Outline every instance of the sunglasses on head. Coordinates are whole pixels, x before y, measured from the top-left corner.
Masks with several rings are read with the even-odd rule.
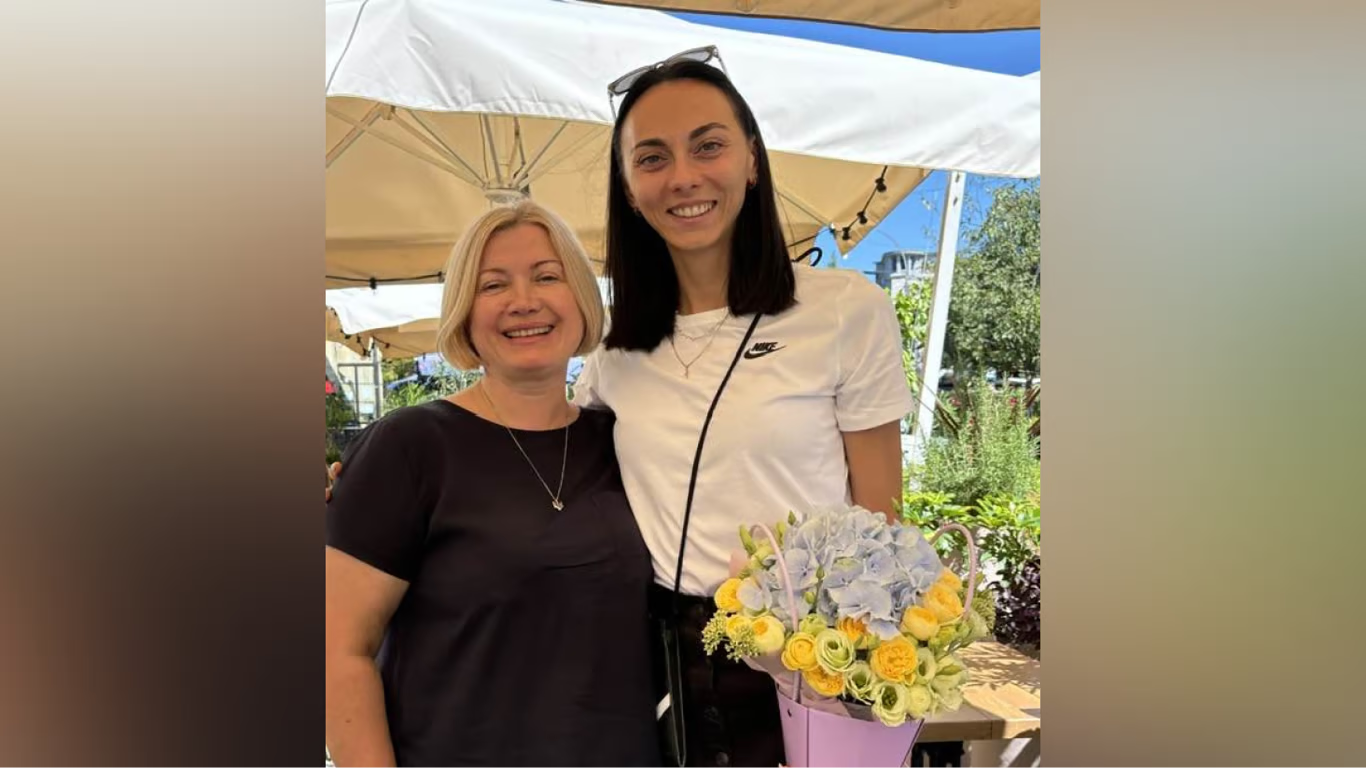
[[[656,69],[682,61],[694,61],[700,63],[708,63],[714,60],[719,64],[721,70],[728,75],[724,62],[717,47],[709,45],[684,51],[655,63],[636,68],[608,84],[609,99],[615,119],[615,98],[626,95],[642,76]]]

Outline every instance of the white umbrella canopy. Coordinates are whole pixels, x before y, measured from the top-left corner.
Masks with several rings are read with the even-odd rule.
[[[326,338],[344,345],[361,354],[368,353],[372,337],[386,360],[408,358],[436,351],[436,336],[443,286],[436,284],[420,285],[385,285],[373,290],[366,287],[325,291]]]
[[[436,351],[436,332],[437,324],[435,320],[421,320],[399,326],[380,328],[350,334],[342,330],[335,312],[329,307],[325,310],[327,323],[326,340],[337,342],[362,355],[368,354],[372,337],[383,359],[404,359],[416,357]]]
[[[1041,0],[658,0],[592,0],[606,4],[641,7],[686,12],[752,16],[831,22],[905,31],[965,32],[1035,29],[1041,26]]]
[[[717,45],[726,69],[754,108],[770,152],[787,238],[795,257],[825,228],[833,228],[839,248],[849,249],[935,168],[1018,177],[1037,176],[1039,164],[1039,96],[1037,82],[830,44],[690,24],[659,12],[553,0],[335,0],[327,4],[327,287],[343,287],[371,281],[434,280],[467,223],[494,205],[528,193],[567,219],[599,265],[602,257],[611,108],[605,84],[633,68],[703,45]]]

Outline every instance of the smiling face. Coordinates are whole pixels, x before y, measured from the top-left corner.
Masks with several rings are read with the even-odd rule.
[[[706,252],[729,254],[732,233],[748,190],[756,176],[756,159],[752,141],[746,136],[727,97],[717,87],[695,80],[682,79],[664,82],[651,88],[640,97],[622,123],[621,148],[627,194],[632,204],[665,241],[675,258]]]
[[[582,314],[566,279],[565,268],[555,250],[545,229],[535,224],[519,224],[498,232],[489,239],[482,253],[468,325],[471,342],[485,368],[491,373],[509,378],[526,378],[550,375],[562,375],[583,337],[585,327]]]

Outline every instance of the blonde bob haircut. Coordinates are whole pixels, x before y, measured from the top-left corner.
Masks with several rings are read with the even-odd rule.
[[[437,348],[450,365],[460,370],[472,370],[481,366],[481,361],[471,342],[469,320],[476,293],[482,255],[489,240],[497,233],[524,224],[534,224],[546,230],[553,249],[563,265],[567,283],[583,318],[584,334],[574,356],[586,355],[597,347],[603,337],[604,309],[598,286],[585,250],[563,219],[545,207],[531,200],[524,200],[508,206],[496,207],[483,215],[472,224],[452,250],[446,265],[440,324],[437,334]]]

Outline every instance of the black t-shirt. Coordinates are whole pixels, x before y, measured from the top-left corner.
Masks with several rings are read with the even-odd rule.
[[[653,567],[623,491],[613,444],[613,415],[584,408],[570,427],[562,510],[558,510],[504,427],[442,400],[397,410],[371,425],[346,452],[343,471],[327,509],[327,544],[410,584],[390,623],[378,658],[392,740],[399,765],[658,765],[660,761],[654,724],[646,604]],[[550,489],[558,486],[566,430],[514,432]]]

